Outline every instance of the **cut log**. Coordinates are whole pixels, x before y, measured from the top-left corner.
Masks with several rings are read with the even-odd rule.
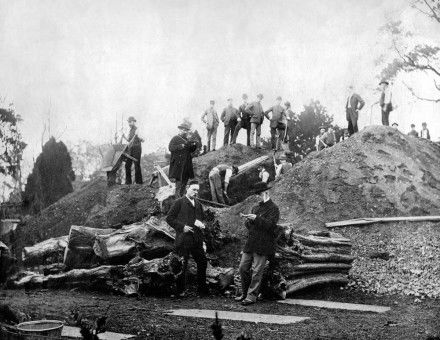
[[[95,239],[97,235],[106,235],[114,232],[114,229],[100,229],[81,226],[72,226],[69,233],[68,244],[65,250],[64,257],[64,264],[67,269],[82,268],[88,268],[99,263],[99,259],[96,255],[93,249]]]
[[[347,275],[341,274],[336,273],[336,274],[331,273],[329,274],[324,274],[314,275],[303,277],[293,280],[288,280],[286,284],[287,287],[286,290],[287,295],[290,295],[298,291],[315,285],[324,284],[328,284],[332,283],[337,284],[347,284],[349,280]]]
[[[307,263],[303,264],[300,264],[293,267],[296,270],[301,271],[305,271],[305,272],[309,271],[314,272],[312,271],[341,270],[348,270],[352,267],[351,266],[350,264],[340,263]]]
[[[22,257],[25,265],[38,265],[56,263],[61,261],[66,248],[68,240],[68,236],[60,236],[62,237],[52,238],[28,247],[24,247]]]
[[[138,251],[143,258],[150,259],[166,256],[174,249],[174,230],[163,220],[152,217],[149,221],[125,226],[118,230],[106,235],[96,235],[93,248],[96,255],[104,260],[109,260],[114,259],[122,263],[127,263]]]
[[[318,262],[337,262],[351,264],[354,260],[356,258],[350,255],[341,254],[329,253],[322,253],[324,254],[303,255],[301,255],[301,259],[305,262],[309,263]]]
[[[326,254],[330,253],[341,254],[347,255],[351,253],[351,248],[346,246],[340,246],[336,247],[328,246],[308,246],[302,245],[302,254],[312,255],[319,254]]]
[[[298,234],[292,233],[292,238],[296,239],[296,240],[305,245],[314,246],[320,246],[347,247],[351,247],[352,245],[350,240],[346,238],[335,238],[315,236],[311,235],[312,236],[306,236]]]

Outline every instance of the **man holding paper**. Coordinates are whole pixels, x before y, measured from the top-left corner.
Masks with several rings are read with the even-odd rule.
[[[182,275],[178,283],[178,292],[182,298],[185,294],[186,276],[189,256],[192,256],[197,265],[198,293],[205,296],[208,292],[206,281],[207,258],[203,246],[203,229],[205,229],[203,222],[205,216],[202,205],[196,199],[199,189],[199,185],[196,180],[192,180],[188,183],[186,195],[176,200],[168,213],[166,220],[169,225],[176,230],[175,247],[176,251],[179,255],[184,257],[184,261]]]

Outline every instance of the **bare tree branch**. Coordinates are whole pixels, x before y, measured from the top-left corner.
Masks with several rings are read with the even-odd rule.
[[[415,93],[415,92],[412,87],[411,87],[404,82],[402,83],[406,86],[413,96],[420,100],[422,100],[432,102],[438,103],[440,102],[440,98],[436,99],[430,98],[421,97]]]
[[[434,84],[436,88],[436,89],[440,91],[440,83],[439,85],[435,79],[434,80]]]
[[[440,18],[438,14],[433,7],[429,4],[427,0],[423,0],[423,1],[430,10],[432,14],[430,16],[440,23]]]

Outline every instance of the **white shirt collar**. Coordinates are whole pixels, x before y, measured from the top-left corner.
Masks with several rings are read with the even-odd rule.
[[[193,199],[189,198],[186,194],[185,196],[190,202],[194,207],[195,205],[195,199]]]

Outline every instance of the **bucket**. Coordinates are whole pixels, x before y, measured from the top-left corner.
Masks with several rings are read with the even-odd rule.
[[[29,340],[44,339],[44,337],[52,338],[60,338],[62,333],[63,325],[63,321],[53,320],[38,320],[36,321],[24,322],[17,325],[16,327],[20,334],[22,335],[24,339]]]

